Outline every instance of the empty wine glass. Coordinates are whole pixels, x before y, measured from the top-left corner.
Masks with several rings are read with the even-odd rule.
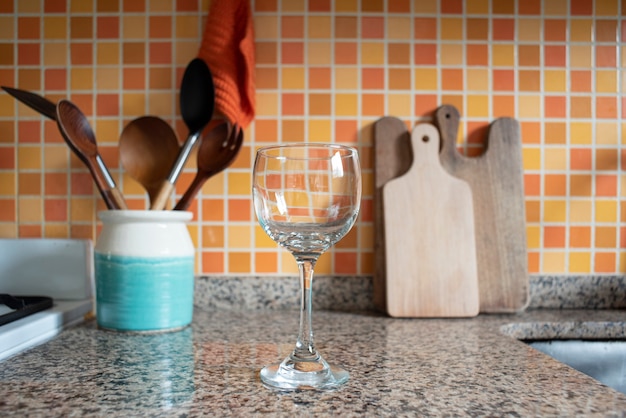
[[[339,367],[329,365],[316,350],[314,344],[311,318],[312,308],[311,304],[313,271],[319,256],[346,235],[353,225],[359,212],[361,193],[361,177],[358,153],[354,148],[331,144],[305,143],[262,148],[257,151],[253,177],[253,191],[255,210],[259,222],[264,231],[277,243],[292,253],[298,265],[301,285],[301,305],[299,331],[295,348],[291,354],[280,363],[264,367],[260,373],[262,382],[269,387],[284,390],[292,390],[300,388],[333,389],[345,383],[349,376],[348,372]]]

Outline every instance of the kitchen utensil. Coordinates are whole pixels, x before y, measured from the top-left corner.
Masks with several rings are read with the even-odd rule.
[[[99,190],[106,204],[109,209],[128,209],[126,204],[98,151],[95,135],[85,115],[74,104],[67,100],[61,100],[57,105],[57,123],[60,131],[66,142],[74,153],[83,161],[90,171]]]
[[[51,119],[56,121],[56,104],[45,98],[37,94],[27,91],[4,86],[0,87],[9,94],[24,104],[30,107],[34,110]]]
[[[147,190],[151,203],[155,200],[161,186],[167,177],[180,151],[178,140],[175,132],[167,122],[157,116],[143,116],[130,121],[122,131],[119,144],[120,160],[123,167],[131,177],[140,183]]]
[[[189,206],[206,180],[229,166],[237,155],[243,142],[243,130],[236,124],[231,128],[230,122],[223,122],[209,132],[202,140],[200,144],[197,156],[197,173],[187,190],[175,207],[174,210],[187,210]]]
[[[383,117],[374,124],[375,165],[374,169],[375,183],[374,203],[375,227],[375,273],[373,285],[374,289],[374,304],[382,311],[386,311],[386,287],[385,276],[386,272],[385,253],[385,233],[383,199],[383,186],[390,180],[407,172],[411,165],[412,155],[410,140],[410,134],[405,124],[399,119],[395,117]]]
[[[186,69],[181,83],[180,106],[183,119],[189,130],[189,134],[167,178],[163,183],[156,197],[152,202],[151,209],[156,210],[163,209],[186,162],[192,149],[200,136],[204,127],[208,124],[212,117],[215,101],[215,91],[210,70],[204,60],[197,58],[190,62]]]
[[[491,124],[488,135],[487,149],[481,156],[469,158],[462,155],[456,149],[457,132],[460,119],[458,109],[446,104],[436,111],[436,118],[442,137],[443,144],[440,156],[441,163],[446,170],[455,177],[465,180],[471,187],[474,205],[474,218],[476,233],[477,264],[479,273],[480,305],[481,312],[499,313],[516,312],[523,310],[529,304],[529,283],[527,263],[527,250],[521,142],[519,124],[512,118],[499,118]]]
[[[470,186],[464,181],[453,177],[442,168],[439,162],[439,133],[433,125],[424,123],[416,126],[412,133],[413,162],[407,173],[386,183],[383,187],[384,218],[385,222],[387,311],[393,317],[468,317],[477,315],[479,311],[478,289],[472,200]]]

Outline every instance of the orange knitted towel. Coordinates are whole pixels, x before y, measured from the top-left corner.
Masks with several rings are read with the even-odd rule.
[[[213,75],[216,94],[216,100],[215,111],[223,115],[233,123],[238,123],[242,128],[246,128],[255,116],[255,60],[253,22],[249,0],[212,0],[198,56],[205,60]]]

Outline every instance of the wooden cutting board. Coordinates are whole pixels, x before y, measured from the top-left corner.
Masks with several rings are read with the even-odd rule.
[[[439,133],[432,124],[420,124],[415,127],[411,136],[413,162],[407,173],[388,181],[383,187],[383,196],[386,254],[386,300],[387,312],[393,317],[466,317],[478,315],[479,309],[474,222],[471,190],[466,182],[453,177],[442,168],[439,161]]]
[[[390,180],[407,172],[411,165],[412,157],[409,132],[406,125],[399,119],[395,117],[383,117],[374,123],[374,144],[375,150],[374,173],[375,181],[374,204],[374,213],[375,237],[374,241],[375,257],[375,271],[373,285],[373,300],[376,307],[382,311],[386,311],[386,285],[385,238],[383,198],[383,186]]]
[[[442,137],[442,147],[440,155],[441,165],[452,175],[467,182],[471,188],[473,198],[477,261],[479,277],[480,301],[480,311],[488,313],[512,313],[524,310],[529,302],[529,284],[527,262],[527,250],[521,138],[519,124],[513,118],[499,118],[492,123],[489,130],[486,150],[481,156],[469,158],[462,155],[456,150],[456,143],[460,116],[458,110],[452,106],[446,105],[438,108],[435,118]]]

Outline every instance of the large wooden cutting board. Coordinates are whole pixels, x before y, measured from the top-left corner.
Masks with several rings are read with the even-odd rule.
[[[467,317],[477,315],[479,311],[474,222],[471,191],[466,182],[453,177],[442,168],[439,161],[439,133],[432,124],[420,124],[414,128],[411,138],[414,161],[406,174],[388,181],[383,187],[386,257],[386,298],[387,312],[393,317]]]
[[[499,118],[492,123],[489,130],[486,150],[481,156],[469,158],[462,155],[455,149],[459,123],[459,111],[452,106],[446,105],[439,108],[436,113],[436,121],[441,133],[443,143],[440,156],[441,163],[448,173],[467,182],[472,190],[476,236],[476,247],[480,294],[480,311],[490,313],[509,313],[522,311],[529,304],[529,284],[527,262],[527,250],[521,138],[519,124],[513,118]]]
[[[405,123],[395,117],[383,117],[374,123],[374,144],[375,148],[374,165],[375,187],[374,197],[375,253],[375,272],[373,284],[373,301],[376,307],[382,311],[386,311],[386,303],[385,238],[383,198],[382,194],[383,186],[390,180],[407,172],[410,167],[412,160],[410,141],[410,134]]]

